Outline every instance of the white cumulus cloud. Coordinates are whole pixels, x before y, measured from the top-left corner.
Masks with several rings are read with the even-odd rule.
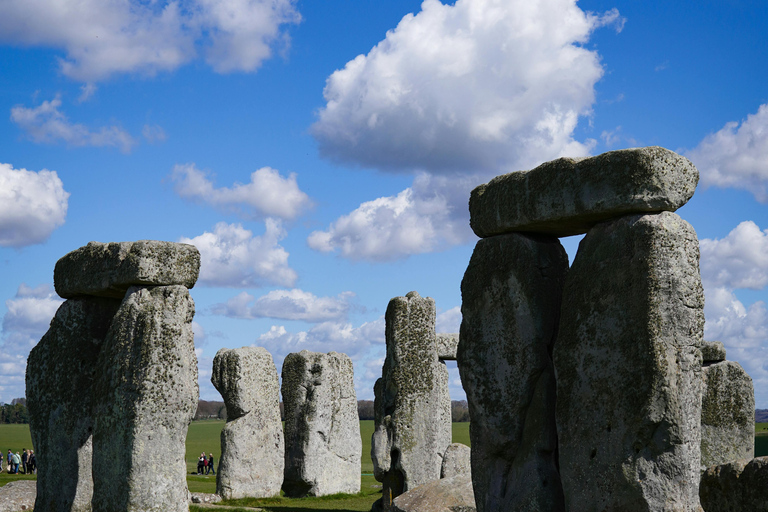
[[[467,203],[471,189],[482,181],[474,176],[438,176],[422,173],[415,178],[413,185],[395,196],[382,197],[363,203],[355,210],[337,219],[325,230],[316,231],[310,234],[307,241],[310,248],[323,252],[339,252],[341,256],[354,260],[388,261],[416,254],[427,253],[472,240],[474,236],[469,227]]]
[[[375,168],[399,170],[421,169],[435,172],[476,170],[507,171],[529,168],[542,161],[564,156],[588,155],[593,142],[581,143],[572,137],[580,116],[590,114],[595,95],[594,86],[604,73],[597,53],[583,47],[594,29],[614,22],[619,30],[623,22],[615,9],[600,17],[581,11],[574,0],[457,0],[452,6],[436,0],[425,0],[418,14],[408,14],[366,55],[359,55],[328,77],[324,93],[326,103],[312,129],[322,154],[334,160]]]
[[[721,239],[704,239],[700,241],[702,278],[705,282],[713,287],[722,287],[730,289],[761,289],[768,285],[768,230],[761,230],[753,221],[746,221],[741,223],[725,237]]]
[[[175,191],[180,197],[206,203],[223,210],[234,211],[248,217],[260,217],[267,216],[294,219],[311,205],[309,197],[299,189],[295,172],[285,178],[275,169],[264,167],[253,172],[247,184],[236,183],[231,187],[216,188],[206,174],[193,164],[175,165],[171,175]]]
[[[768,104],[763,104],[758,109],[757,113],[748,115],[746,119],[739,122],[729,122],[720,130],[705,137],[696,148],[684,153],[696,166],[700,172],[702,186],[743,189],[751,192],[758,201],[768,204]]]
[[[67,215],[69,193],[64,190],[62,182],[55,171],[43,170],[36,172],[23,169],[15,169],[9,164],[0,163],[0,246],[9,247],[20,247],[44,242],[54,230],[63,224]]]
[[[288,264],[289,253],[278,243],[286,235],[279,220],[267,218],[265,222],[265,233],[260,236],[254,236],[252,232],[237,224],[217,223],[212,232],[206,232],[194,238],[180,238],[180,242],[195,245],[201,253],[200,283],[212,286],[239,287],[257,287],[269,284],[281,286],[292,286],[297,278],[297,274]]]
[[[349,301],[356,295],[352,292],[344,292],[335,297],[318,297],[311,293],[299,289],[275,290],[257,298],[243,291],[223,304],[217,304],[212,307],[212,313],[235,318],[251,319],[258,318],[271,318],[312,322],[338,321],[346,319],[351,306]]]
[[[37,107],[29,108],[21,106],[16,106],[11,109],[11,119],[24,130],[33,141],[40,143],[50,143],[63,142],[69,146],[82,147],[86,146],[103,147],[115,147],[125,153],[130,152],[136,141],[129,133],[117,126],[102,127],[94,132],[84,125],[70,122],[60,109],[62,103],[58,94],[52,101],[45,101]]]
[[[4,0],[0,5],[0,40],[10,44],[56,48],[64,51],[65,57],[59,59],[60,70],[68,77],[88,83],[105,79],[113,74],[137,72],[151,75],[163,71],[171,71],[193,60],[201,49],[207,62],[216,72],[254,71],[271,55],[275,47],[287,47],[289,39],[284,26],[300,22],[301,18],[295,7],[296,0],[82,0],[75,2],[64,2],[57,0]]]

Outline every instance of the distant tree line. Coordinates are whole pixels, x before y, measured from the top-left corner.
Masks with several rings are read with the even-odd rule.
[[[0,403],[0,423],[5,424],[25,424],[29,423],[29,415],[27,410],[25,398],[15,398],[8,404]]]

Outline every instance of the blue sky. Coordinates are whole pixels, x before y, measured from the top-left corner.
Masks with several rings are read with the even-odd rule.
[[[705,339],[724,341],[730,359],[739,361],[755,380],[757,407],[768,408],[768,85],[768,4],[756,0],[700,1],[693,10],[679,2],[478,0],[436,1],[150,0],[6,0],[0,4],[0,204],[0,402],[24,395],[25,357],[44,332],[60,301],[51,288],[56,259],[92,240],[104,242],[152,239],[193,242],[202,253],[201,279],[192,291],[197,310],[195,327],[202,399],[219,399],[209,380],[212,359],[219,347],[266,346],[280,369],[285,354],[302,349],[345,352],[354,359],[358,397],[369,400],[384,357],[384,311],[390,298],[415,290],[436,300],[439,332],[457,332],[460,321],[460,282],[476,239],[467,226],[469,190],[498,174],[528,168],[560,156],[584,156],[627,147],[660,145],[688,156],[701,171],[697,195],[677,212],[694,226],[701,241],[701,263],[707,303]],[[451,397],[464,399],[455,365],[451,369]],[[579,238],[563,240],[572,258]]]

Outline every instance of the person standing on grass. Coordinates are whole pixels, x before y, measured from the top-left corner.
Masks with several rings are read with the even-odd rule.
[[[214,458],[212,453],[209,454],[208,462],[206,470],[206,475],[207,475],[209,471],[215,475],[214,464]]]
[[[20,456],[18,452],[14,453],[16,454],[12,454],[12,458],[13,470],[14,474],[18,474],[19,472],[19,467],[21,460]]]
[[[28,455],[28,451],[25,447],[22,451],[21,458],[22,472],[26,475],[28,471],[27,467]]]
[[[29,451],[28,466],[31,474],[32,473],[36,473],[36,458],[33,450],[30,449]]]
[[[12,467],[13,454],[11,449],[8,450],[7,459],[8,469],[8,473],[11,474],[13,473],[13,465]]]
[[[197,468],[197,474],[200,475],[204,473],[205,462],[206,460],[204,452],[203,452],[198,459]]]

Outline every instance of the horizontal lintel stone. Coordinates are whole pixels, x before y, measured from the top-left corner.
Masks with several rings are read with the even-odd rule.
[[[476,235],[482,238],[513,232],[541,233],[561,237],[586,233],[594,224],[625,215],[677,210],[691,198],[698,182],[699,174],[695,166],[686,158],[662,147],[645,147],[608,152],[591,158],[562,158],[545,163],[529,171],[514,172],[498,176],[487,183],[477,187],[472,191],[469,204],[471,226]]]

